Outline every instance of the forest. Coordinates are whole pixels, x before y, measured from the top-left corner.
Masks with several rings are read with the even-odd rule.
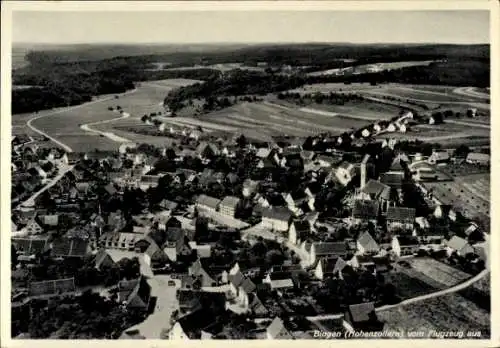
[[[13,71],[13,85],[32,86],[32,88],[12,89],[12,114],[35,112],[45,109],[81,104],[100,94],[121,93],[134,88],[135,82],[173,78],[185,78],[205,81],[205,83],[181,88],[166,97],[165,102],[174,110],[180,108],[183,101],[196,98],[249,95],[262,95],[279,92],[313,83],[340,82],[367,82],[375,84],[389,82],[489,87],[489,45],[368,45],[297,44],[287,45],[212,48],[207,51],[180,51],[167,53],[126,56],[98,59],[97,49],[91,57],[84,54],[86,47],[70,50],[30,51],[25,58],[29,64]],[[409,61],[410,60],[442,60],[427,66],[418,66],[367,74],[339,76],[306,76],[306,72],[330,68],[379,62]],[[275,73],[273,68],[258,72],[235,70],[223,75],[218,71],[207,67],[209,64],[239,62],[251,66],[263,61],[270,67],[279,67],[283,65],[307,66],[306,70],[290,74]],[[153,62],[168,62],[170,67],[200,65],[198,69],[150,71]],[[79,54],[89,60],[77,59]],[[119,52],[123,54],[129,52],[122,48]],[[343,60],[349,59],[354,61],[349,63]]]

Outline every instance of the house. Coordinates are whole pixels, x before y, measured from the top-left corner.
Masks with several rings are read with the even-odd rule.
[[[395,189],[399,191],[401,190],[403,184],[404,178],[403,176],[397,173],[391,173],[387,172],[381,174],[379,180],[382,184],[386,185],[393,189]]]
[[[51,215],[44,215],[40,216],[40,219],[43,225],[47,228],[51,229],[56,228],[59,224],[59,217],[57,214],[53,214]]]
[[[448,152],[444,151],[433,151],[431,155],[428,159],[428,162],[431,164],[436,164],[445,163],[450,161],[450,156]]]
[[[346,186],[353,178],[356,174],[356,169],[354,164],[347,162],[343,162],[340,166],[336,168],[335,172],[335,176],[338,181],[343,185]]]
[[[159,183],[159,181],[163,175],[142,175],[139,180],[138,185],[141,190],[146,191],[147,189],[157,187]]]
[[[73,152],[71,152],[66,154],[68,160],[68,164],[73,165],[78,163],[82,160],[82,156],[83,157],[81,153]]]
[[[261,222],[262,227],[277,231],[287,231],[292,217],[292,212],[288,208],[284,207],[273,207],[270,209],[264,209],[262,213],[262,224]]]
[[[201,339],[203,334],[204,338],[208,334],[212,335],[220,331],[217,323],[214,323],[214,318],[216,315],[210,308],[202,308],[191,312],[178,318],[169,333],[169,340],[180,340]]]
[[[271,153],[271,149],[267,148],[259,148],[256,153],[256,157],[262,159],[268,158]]]
[[[272,290],[281,291],[289,289],[293,289],[295,285],[294,284],[292,272],[289,271],[277,270],[272,269],[263,280],[262,282],[268,284]]]
[[[31,299],[38,298],[42,298],[46,299],[52,297],[57,297],[74,294],[76,293],[76,288],[75,284],[74,277],[68,278],[51,280],[32,282],[30,282],[28,288],[28,295]]]
[[[351,259],[347,261],[347,264],[355,270],[360,269],[360,268],[365,269],[365,270],[375,266],[374,257],[371,255],[361,255],[357,254],[359,255],[354,255]]]
[[[163,199],[158,205],[158,207],[170,213],[172,213],[177,209],[178,205],[178,203],[165,199]]]
[[[237,209],[240,202],[240,199],[236,197],[232,196],[227,196],[220,202],[219,207],[219,209],[222,214],[232,217],[234,217]]]
[[[238,301],[240,305],[244,308],[248,309],[250,304],[250,297],[252,293],[256,290],[256,286],[249,278],[245,278],[240,285],[238,291]]]
[[[35,235],[40,234],[44,232],[44,230],[40,223],[36,220],[39,220],[34,215],[29,221],[25,227],[24,229],[28,235]]]
[[[192,241],[188,243],[189,247],[193,250],[196,251],[198,258],[202,259],[211,257],[211,245],[209,244],[198,244],[194,241]]]
[[[179,309],[180,314],[183,315],[196,311],[202,308],[201,302],[197,292],[190,290],[182,289],[178,289],[176,295],[178,301]]]
[[[356,242],[356,245],[357,253],[362,255],[365,254],[375,254],[379,252],[380,248],[376,241],[375,240],[368,231],[364,231],[358,238]]]
[[[438,219],[448,218],[452,221],[456,221],[457,216],[452,206],[451,205],[447,205],[439,204],[435,209],[433,213],[434,217]]]
[[[444,239],[444,231],[441,229],[432,228],[426,227],[423,228],[421,227],[414,229],[412,236],[417,238],[418,241],[423,244],[441,244]],[[419,218],[415,219],[418,220]]]
[[[346,261],[341,257],[333,257],[329,258],[320,258],[318,263],[314,271],[314,276],[322,281],[328,277],[332,277],[336,276],[342,278],[342,271],[347,265]]]
[[[216,144],[212,143],[205,142],[201,142],[196,149],[196,152],[201,158],[210,159],[220,154],[220,151]]]
[[[394,236],[391,243],[392,250],[398,257],[412,255],[416,253],[420,247],[420,244],[416,238],[409,236]]]
[[[489,165],[490,163],[490,156],[489,154],[474,152],[469,152],[466,158],[466,163],[480,165]]]
[[[300,243],[308,238],[311,232],[311,226],[309,222],[305,220],[294,220],[290,225],[290,227],[288,231],[289,242],[295,245],[300,245]]]
[[[90,246],[89,241],[78,239],[74,239],[60,238],[53,241],[51,245],[51,256],[54,258],[60,258],[64,259],[69,258],[82,258],[90,253]]]
[[[238,268],[233,267],[230,272],[228,276],[229,283],[230,289],[230,294],[232,294],[232,296],[236,297],[238,296],[239,288],[242,283],[245,279],[245,277],[242,273]]]
[[[100,238],[100,242],[102,246],[108,249],[127,250],[131,251],[135,250],[136,244],[138,241],[144,238],[143,234],[128,232],[105,232]]]
[[[260,182],[249,179],[247,179],[243,182],[243,186],[242,193],[244,197],[249,197],[253,195],[257,190]]]
[[[50,249],[49,236],[43,237],[15,237],[11,239],[11,244],[15,249],[18,256],[18,261],[31,261],[36,259],[38,255],[46,254]]]
[[[352,219],[354,224],[359,224],[363,222],[370,222],[376,225],[378,220],[379,212],[379,205],[378,201],[370,200],[358,200],[360,199],[354,201],[354,206],[352,212]]]
[[[359,304],[349,305],[344,317],[343,327],[349,332],[358,331],[364,331],[371,332],[376,331],[380,331],[384,328],[384,323],[380,322],[376,315],[374,302],[368,302]]]
[[[256,293],[254,292],[249,295],[250,299],[249,300],[249,305],[248,307],[253,316],[257,318],[265,318],[269,315],[269,311],[264,305]]]
[[[168,257],[171,261],[176,262],[180,256],[188,255],[192,253],[189,248],[185,243],[185,235],[184,230],[178,227],[169,227],[166,232],[165,241],[163,246],[163,250]]]
[[[457,236],[454,236],[446,242],[446,248],[448,255],[450,255],[454,252],[455,252],[460,256],[464,256],[470,253],[474,253],[474,249],[466,240],[462,238]]]
[[[160,248],[156,242],[151,241],[148,247],[144,253],[144,261],[153,271],[159,269],[163,269],[169,261],[169,259],[164,251]]]
[[[320,257],[340,257],[345,258],[348,252],[346,244],[343,242],[315,242],[311,244],[310,255],[310,263],[315,266]]]
[[[123,280],[118,283],[118,301],[122,304],[129,308],[144,311],[148,311],[151,297],[151,287],[143,276],[141,276],[137,279],[131,280]]]
[[[414,208],[400,207],[389,207],[386,215],[387,229],[389,232],[393,232],[397,230],[413,230],[414,225],[415,221],[415,216],[416,212]]]
[[[288,329],[286,328],[282,319],[278,317],[275,317],[269,326],[267,327],[266,332],[266,338],[269,339],[277,339],[281,340],[288,339],[294,339],[294,338]]]
[[[199,209],[210,212],[214,212],[218,211],[220,202],[220,200],[216,198],[205,195],[200,195],[196,200],[196,208]]]
[[[204,287],[212,287],[217,286],[217,282],[205,269],[200,259],[197,259],[189,268],[189,275],[193,276],[201,281],[201,286]]]
[[[299,190],[285,194],[283,194],[283,197],[288,206],[288,208],[292,211],[297,211],[301,208],[304,203],[309,201],[310,199],[303,190]]]
[[[99,249],[99,251],[95,254],[94,259],[95,267],[97,270],[108,269],[112,267],[116,264],[115,262],[105,249]]]
[[[314,164],[319,166],[321,168],[330,168],[338,164],[339,162],[338,158],[333,157],[329,156],[321,155],[319,155],[315,158],[314,163]]]

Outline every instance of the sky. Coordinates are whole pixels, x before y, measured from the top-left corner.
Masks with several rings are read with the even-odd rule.
[[[360,43],[456,43],[460,44],[489,43],[489,11],[442,11],[261,11],[218,11],[204,12],[200,11],[182,12],[160,11],[154,12],[25,12],[17,11],[13,12],[12,37],[14,43],[50,43],[54,44],[99,43],[233,43],[343,42]]]

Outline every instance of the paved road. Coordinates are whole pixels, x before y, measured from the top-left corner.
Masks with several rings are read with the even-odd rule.
[[[21,206],[32,206],[35,204],[35,200],[39,195],[53,186],[68,172],[72,170],[74,167],[74,165],[64,165],[59,167],[59,171],[57,175],[53,178],[44,186],[38,191],[36,192],[26,200],[18,205],[18,207]]]
[[[466,288],[483,278],[489,274],[489,270],[486,269],[481,272],[475,276],[461,283],[446,289],[441,290],[402,301],[402,302],[392,305],[387,305],[376,308],[377,312],[388,310],[411,304],[438,297],[457,292]],[[323,315],[307,317],[307,319],[312,321],[332,319],[336,319],[341,318],[344,314],[331,314],[329,315]]]
[[[121,137],[118,136],[111,132],[106,132],[100,131],[90,127],[90,126],[95,125],[108,123],[122,119],[124,119],[130,117],[130,114],[123,112],[122,116],[107,120],[104,120],[86,124],[80,126],[81,129],[85,131],[100,135],[102,135],[113,141],[118,142],[131,142],[131,140]]]
[[[42,115],[38,115],[34,114],[34,117],[27,121],[26,125],[32,130],[37,133],[41,135],[46,137],[56,144],[61,147],[67,152],[73,152],[72,148],[53,137],[41,130],[32,125],[32,122],[39,119],[51,116],[57,114],[84,107],[92,104],[101,103],[115,98],[113,94],[113,96],[106,97],[95,100],[75,106],[68,107],[62,108],[56,109],[58,110],[50,111]],[[137,92],[137,88],[124,93],[117,94],[121,96]]]

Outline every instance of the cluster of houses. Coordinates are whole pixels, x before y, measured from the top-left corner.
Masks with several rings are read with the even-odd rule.
[[[249,144],[242,150],[254,159],[254,170],[259,178],[209,169],[208,164],[220,157],[234,159],[239,148],[233,143],[201,142],[190,152],[178,151],[172,160],[177,167],[171,172],[157,170],[156,163],[166,156],[166,148],[155,157],[141,152],[137,144],[123,144],[117,154],[102,152],[81,154],[52,152],[36,159],[57,166],[61,163],[75,165],[49,192],[55,204],[53,211],[37,207],[14,210],[12,217],[12,242],[19,265],[35,264],[43,254],[57,260],[94,255],[96,269],[113,265],[110,250],[120,250],[142,255],[146,264],[155,272],[171,272],[171,266],[182,262],[190,265],[174,284],[179,288],[179,304],[183,311],[170,332],[170,338],[210,337],[210,323],[193,324],[204,314],[210,314],[200,305],[197,293],[207,293],[201,289],[227,286],[222,302],[224,309],[261,318],[271,318],[276,301],[262,296],[262,290],[267,289],[276,294],[285,307],[291,308],[301,301],[308,307],[317,307],[314,298],[296,297],[295,302],[289,301],[303,286],[303,279],[321,282],[329,278],[341,279],[349,271],[368,271],[373,274],[389,272],[393,259],[415,255],[420,249],[446,250],[448,255],[469,256],[487,261],[487,246],[474,243],[470,235],[482,233],[476,224],[469,224],[462,234],[449,236],[432,225],[433,220],[455,222],[458,217],[451,206],[437,205],[430,216],[418,216],[416,209],[405,205],[403,184],[409,175],[409,159],[405,154],[394,151],[395,141],[389,140],[382,146],[395,155],[389,170],[375,176],[372,172],[377,160],[369,155],[352,156],[350,161],[345,160],[341,151],[318,154],[313,151],[303,150],[301,145]],[[288,260],[267,270],[241,268],[238,262],[216,270],[208,266],[215,244],[200,242],[195,225],[176,201],[164,199],[153,208],[127,218],[120,210],[103,215],[97,200],[97,194],[119,199],[126,188],[155,191],[166,174],[178,185],[196,185],[203,188],[214,182],[229,186],[240,184],[241,190],[230,195],[214,196],[203,194],[193,197],[191,204],[197,216],[206,216],[217,225],[225,225],[236,232],[249,226],[238,218],[240,209],[250,210],[259,222],[254,228],[270,232],[300,254],[302,264],[293,264]],[[150,306],[151,289],[146,280],[141,277],[135,280],[121,281],[117,286],[119,302],[125,305],[146,310]],[[316,202],[319,194],[332,187],[349,190],[345,202],[350,215],[333,222],[324,217]],[[341,325],[346,330],[356,330],[361,327],[380,328],[371,302],[349,306]],[[278,191],[270,173],[276,170],[299,170],[306,174],[300,186],[283,192]],[[296,337],[287,320],[275,316],[266,329],[266,337],[275,339]],[[45,285],[31,284],[32,288],[44,288],[43,295],[77,292],[69,280],[48,280]],[[196,156],[208,167],[199,172],[182,166],[183,157]],[[349,238],[334,238],[340,227],[360,231]],[[434,153],[429,162],[437,163],[442,160]],[[401,125],[413,115],[407,114],[400,117]]]

